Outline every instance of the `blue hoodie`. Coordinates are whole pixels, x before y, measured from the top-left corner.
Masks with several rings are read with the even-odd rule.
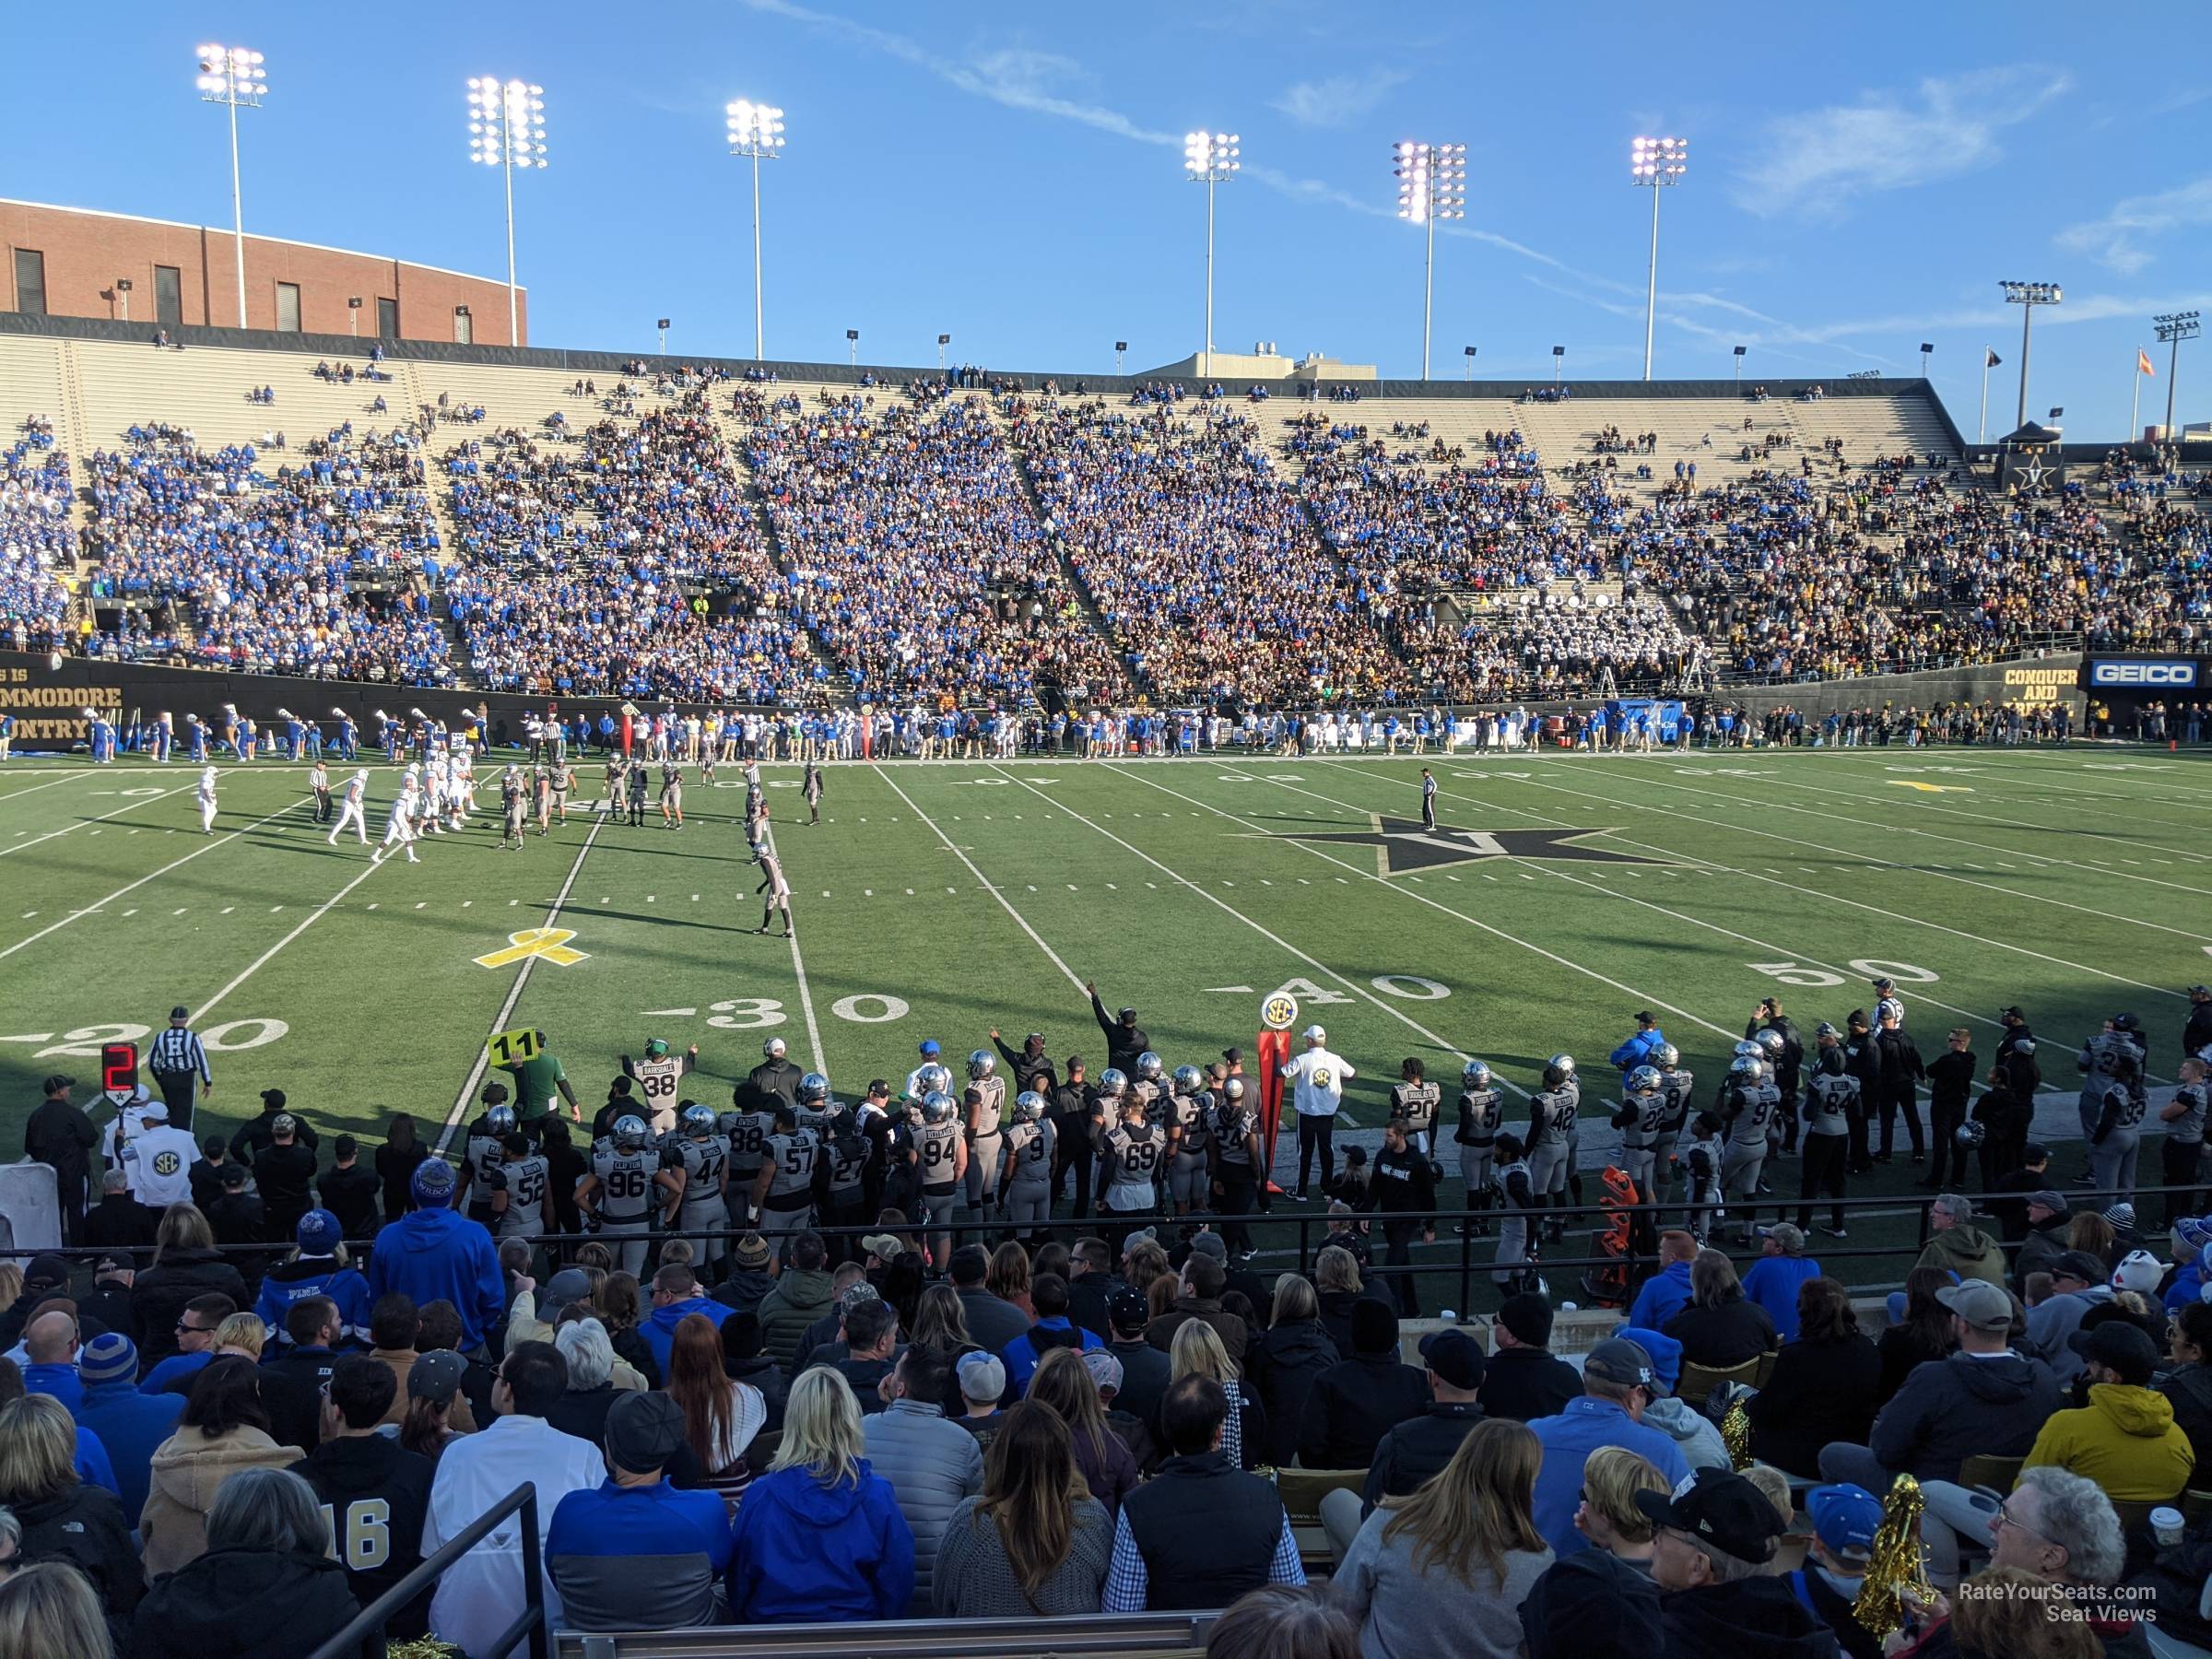
[[[1012,1341],[999,1353],[1007,1371],[1007,1385],[1005,1399],[1008,1403],[1020,1399],[1042,1358],[1035,1340],[1035,1332],[1067,1333],[1075,1329],[1068,1317],[1057,1315],[1040,1319],[1030,1330]],[[1086,1352],[1103,1347],[1104,1344],[1092,1331],[1082,1329],[1077,1352]]]
[[[437,1300],[450,1300],[460,1312],[464,1350],[480,1349],[487,1335],[503,1320],[506,1305],[504,1281],[491,1236],[482,1225],[443,1207],[414,1210],[379,1230],[366,1272],[371,1302],[394,1291],[406,1294],[419,1307]]]
[[[272,1349],[293,1346],[285,1324],[291,1306],[313,1297],[327,1297],[335,1303],[346,1335],[367,1342],[371,1303],[364,1276],[349,1266],[340,1266],[334,1257],[299,1257],[268,1270],[253,1311],[272,1336]]]
[[[150,1463],[155,1451],[173,1432],[184,1403],[177,1394],[143,1394],[126,1377],[87,1385],[77,1416],[81,1426],[98,1436],[111,1457],[126,1517],[135,1517],[143,1511],[150,1487]]]
[[[1690,1300],[1690,1263],[1684,1261],[1672,1264],[1643,1284],[1633,1303],[1629,1317],[1630,1324],[1653,1330],[1661,1330]]]
[[[1799,1335],[1798,1293],[1804,1283],[1822,1274],[1818,1260],[1785,1254],[1760,1258],[1743,1275],[1742,1287],[1746,1297],[1768,1310],[1783,1342],[1796,1340]]]
[[[44,1363],[23,1366],[22,1376],[26,1393],[50,1395],[64,1405],[76,1418],[83,1400],[83,1387],[74,1364]],[[99,1486],[120,1495],[117,1480],[108,1453],[97,1433],[79,1424],[76,1428],[75,1469],[83,1484]]]
[[[696,1296],[684,1300],[654,1308],[641,1328],[664,1379],[668,1375],[675,1329],[684,1317],[693,1313],[702,1314],[711,1320],[719,1331],[722,1324],[735,1311],[726,1305],[703,1297]]]
[[[726,1589],[733,1623],[861,1622],[904,1618],[915,1585],[914,1538],[888,1482],[876,1477],[863,1458],[857,1483],[825,1488],[810,1469],[797,1465],[758,1478],[747,1487],[735,1524]]]
[[[1624,1073],[1637,1066],[1650,1064],[1651,1053],[1666,1042],[1663,1031],[1656,1026],[1650,1030],[1637,1032],[1616,1048],[1609,1056],[1610,1063]]]

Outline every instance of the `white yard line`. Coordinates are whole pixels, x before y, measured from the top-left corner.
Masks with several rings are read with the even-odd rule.
[[[994,884],[989,881],[971,859],[882,769],[880,764],[870,762],[871,768],[916,816],[964,865],[981,888],[997,902],[1079,994],[1088,996],[1084,980],[1074,971]]]
[[[434,1150],[441,1157],[446,1151],[488,1065],[488,1044],[479,1048],[478,1054],[441,1127]],[[595,814],[585,840],[541,927],[551,928],[562,909],[601,828],[608,820]],[[489,1029],[488,1036],[505,1030],[538,958],[535,954],[524,958],[506,997]]]
[[[1739,866],[1736,872],[1744,877],[1913,926],[1925,928],[2159,994],[2180,997],[2182,993],[1924,918],[1894,912],[1836,893],[1809,888]],[[1710,833],[1712,821],[1689,813],[1647,802],[1631,802],[1532,779],[1512,781],[1593,801],[1616,810],[1651,812],[1685,820]],[[1909,869],[1894,861],[1870,858],[1854,851],[1826,846],[1733,823],[1728,828],[1746,833],[1836,853],[1869,868]],[[1671,850],[1617,835],[1613,838],[1677,859],[1682,855]]]
[[[2077,765],[2071,767],[2056,761],[2044,765],[2010,764],[1985,751],[1923,751],[1919,753],[1944,752],[1962,757],[1954,764],[2020,783],[2029,783],[2060,792],[2065,797],[2129,803],[2133,797],[2113,786],[2124,781],[2115,777],[2100,784],[2098,779],[2085,780],[2088,787],[2076,787],[2065,775],[2083,769]],[[2212,790],[2184,782],[2181,778],[2144,778],[2190,794],[2212,794]],[[1839,751],[1840,758],[1873,760],[1878,758],[1890,767],[1899,763],[1877,751]],[[2171,760],[2145,763],[2177,772],[2198,762]],[[2184,830],[2188,825],[2163,818],[2151,820]],[[2129,816],[2125,813],[2103,813],[2099,816]],[[2170,802],[2185,806],[2187,802]],[[2116,767],[2123,762],[2106,762]]]
[[[164,792],[159,795],[135,798],[118,807],[91,818],[81,819],[62,829],[0,848],[0,857],[21,852],[88,825],[100,823],[142,806],[149,806],[192,788],[194,784],[186,784]]]
[[[1368,1003],[1393,1017],[1444,1052],[1467,1061],[1472,1053],[1443,1038],[1318,959],[1285,940],[1240,910],[1191,881],[1138,847],[1078,813],[1002,767],[995,768],[1006,777],[1080,823],[1115,842],[1175,882],[1241,922],[1291,956],[1335,981]],[[1526,1100],[1526,1093],[1500,1077],[1514,1093]]]
[[[1650,1006],[1662,1008],[1733,1042],[1739,1034],[1680,1007],[1461,912],[1329,853],[1315,845],[1284,837],[1272,837],[1349,872],[1359,878],[1430,908],[1575,972],[1589,977]],[[1234,814],[1134,773],[1144,783],[1234,822],[1242,822]]]
[[[192,1014],[192,1023],[198,1024],[213,1010],[377,870],[382,865],[371,863],[352,878],[330,899],[315,908],[296,926]]]
[[[9,791],[0,796],[0,807],[18,797],[63,784],[77,779],[98,777],[100,773],[89,771],[73,771],[46,782],[34,784],[23,789]],[[13,768],[0,769],[0,777],[13,775]]]
[[[793,965],[813,1059],[813,1071],[826,1074],[827,1068],[814,1006],[799,946],[795,919],[791,912],[787,911],[786,917]],[[765,833],[771,853],[781,860],[771,823]]]

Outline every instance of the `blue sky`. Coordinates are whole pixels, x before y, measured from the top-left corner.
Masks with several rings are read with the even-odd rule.
[[[2063,404],[2072,436],[2111,438],[2125,428],[2136,347],[2154,349],[2143,418],[2162,413],[2167,372],[2148,317],[2212,302],[2212,76],[2147,7],[1860,6],[1847,24],[1792,6],[1460,7],[1416,25],[1376,8],[1290,0],[1070,7],[862,5],[853,0],[728,0],[711,6],[436,7],[398,0],[372,14],[215,1],[202,6],[29,7],[14,22],[19,73],[0,108],[0,194],[217,224],[229,218],[223,123],[193,91],[193,47],[205,37],[263,50],[273,95],[244,121],[248,229],[493,274],[504,266],[498,181],[466,162],[464,78],[514,74],[545,85],[551,167],[517,182],[520,274],[534,294],[534,344],[650,350],[655,316],[674,317],[671,350],[745,355],[752,344],[747,166],[723,153],[723,104],[740,95],[784,106],[790,147],[765,181],[769,355],[841,361],[846,327],[859,327],[864,361],[930,364],[943,331],[956,358],[1010,368],[1111,371],[1116,337],[1140,369],[1194,351],[1202,331],[1203,192],[1182,178],[1182,135],[1201,125],[1241,135],[1245,170],[1218,197],[1216,346],[1235,350],[1263,338],[1411,376],[1419,371],[1421,237],[1395,218],[1389,147],[1404,136],[1468,145],[1468,218],[1438,238],[1434,372],[1456,377],[1470,342],[1485,378],[1536,381],[1564,344],[1570,378],[1632,378],[1641,367],[1649,200],[1628,182],[1630,137],[1668,132],[1690,139],[1689,175],[1664,202],[1656,372],[1725,377],[1734,344],[1747,345],[1747,377],[1916,371],[1927,339],[1940,392],[1971,435],[1985,344],[2006,360],[1991,379],[1992,429],[2010,425],[2020,330],[1998,277],[2061,281],[2066,303],[2038,314],[2030,411]],[[2212,417],[2212,347],[2183,347],[2182,418]]]

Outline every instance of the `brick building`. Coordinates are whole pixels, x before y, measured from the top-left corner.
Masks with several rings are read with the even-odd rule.
[[[230,229],[0,199],[0,311],[229,328],[238,324],[235,242]],[[520,340],[510,339],[505,283],[395,259],[247,234],[245,241],[247,327],[257,330],[504,346],[528,344],[526,289],[517,293]]]

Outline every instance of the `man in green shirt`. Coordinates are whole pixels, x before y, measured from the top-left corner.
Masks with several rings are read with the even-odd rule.
[[[544,1032],[536,1031],[534,1056],[526,1059],[516,1057],[493,1067],[510,1072],[514,1079],[517,1118],[527,1133],[535,1133],[532,1127],[547,1116],[556,1092],[567,1102],[571,1122],[582,1122],[581,1108],[558,1057],[550,1053]]]

